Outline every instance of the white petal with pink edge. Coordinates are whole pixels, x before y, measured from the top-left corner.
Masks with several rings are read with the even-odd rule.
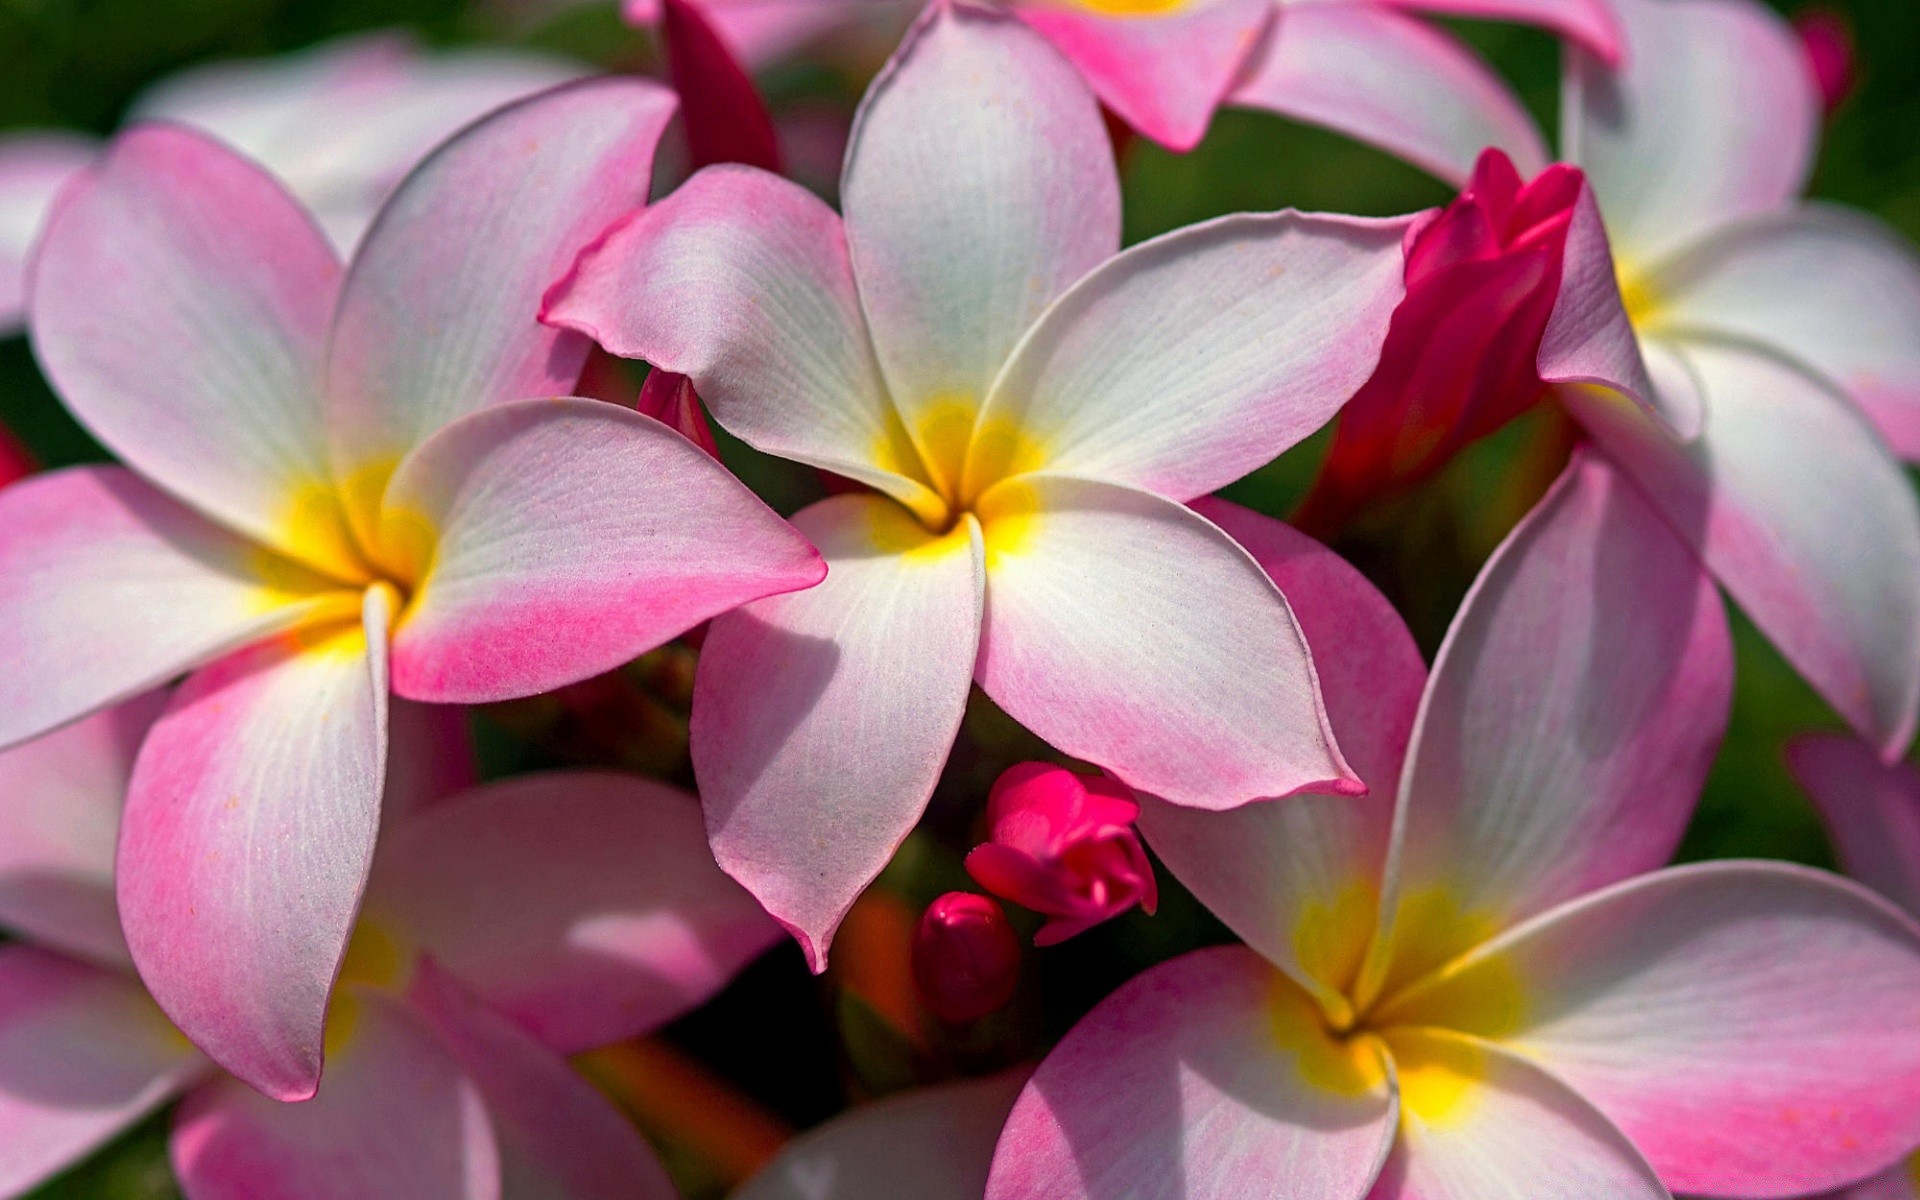
[[[794,525],[817,544],[830,566],[826,581],[812,589],[758,601],[714,621],[702,652],[692,716],[692,754],[715,856],[801,943],[816,971],[824,969],[829,938],[858,894],[882,868],[916,823],[940,774],[963,715],[980,639],[982,576],[980,537],[970,517],[943,537],[929,534],[905,509],[882,497],[852,494],[822,501],[796,515]]]
[[[1385,0],[1390,4],[1409,11],[1538,25],[1577,42],[1602,59],[1616,64],[1621,54],[1622,29],[1609,0]]]

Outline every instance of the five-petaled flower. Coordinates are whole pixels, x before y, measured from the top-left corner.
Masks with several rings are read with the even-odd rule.
[[[35,351],[70,410],[132,468],[84,467],[32,477],[0,493],[0,747],[17,743],[191,670],[146,740],[132,779],[115,880],[131,952],[156,1000],[182,1030],[224,1067],[277,1098],[311,1095],[319,1076],[327,985],[342,960],[379,826],[389,695],[459,704],[533,694],[607,670],[742,601],[815,583],[825,569],[811,547],[696,446],[657,422],[611,404],[565,397],[580,372],[588,342],[535,321],[539,295],[587,241],[642,198],[672,96],[644,81],[573,83],[499,111],[444,147],[399,187],[345,273],[310,218],[260,169],[188,130],[148,125],[123,134],[58,204],[34,265],[31,307]]]
[[[748,607],[714,624],[702,654],[693,713],[692,752],[717,856],[799,939],[819,968],[837,922],[917,821],[943,766],[973,683],[1057,748],[1175,802],[1218,809],[1316,786],[1360,790],[1329,736],[1306,646],[1274,585],[1235,543],[1184,503],[1239,478],[1323,424],[1371,371],[1401,286],[1400,244],[1409,222],[1281,213],[1226,217],[1119,252],[1119,193],[1111,149],[1092,96],[1050,46],[1008,17],[945,4],[931,8],[870,92],[857,119],[843,186],[845,220],[800,188],[752,168],[712,167],[593,247],[549,301],[548,320],[589,333],[609,351],[689,376],[719,423],[756,447],[836,472],[872,489],[822,500],[793,518],[832,565],[821,588]]]

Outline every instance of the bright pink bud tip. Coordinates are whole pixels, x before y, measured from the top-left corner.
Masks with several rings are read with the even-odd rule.
[[[958,1023],[974,1020],[1000,1009],[1011,999],[1017,983],[1021,950],[1017,937],[998,904],[986,896],[951,891],[936,899],[926,910],[915,933],[912,949],[913,972],[923,1003],[943,1021]]]
[[[1407,251],[1406,296],[1395,311],[1376,372],[1343,410],[1335,440],[1319,480],[1295,521],[1311,531],[1330,533],[1372,497],[1410,487],[1440,469],[1461,448],[1494,431],[1530,406],[1543,390],[1536,366],[1539,344],[1558,295],[1564,245],[1584,179],[1579,169],[1559,163],[1524,183],[1506,154],[1491,148],[1483,153],[1465,191],[1416,233]]]
[[[1858,82],[1854,40],[1851,26],[1845,15],[1835,10],[1822,8],[1807,11],[1795,16],[1794,23],[1812,70],[1827,113],[1831,114],[1851,95]]]
[[[1082,775],[1051,764],[1030,761],[1008,769],[994,784],[989,801],[989,840],[970,852],[966,868],[980,885],[996,895],[1052,918],[1035,936],[1036,945],[1055,945],[1138,904],[1150,914],[1158,904],[1156,880],[1134,827],[1140,808],[1126,785],[1110,778]]]
[[[656,369],[649,374],[638,395],[636,406],[639,412],[660,421],[681,433],[717,460],[719,456],[717,445],[698,397],[688,376]]]
[[[0,426],[0,488],[32,473],[36,468],[36,464],[29,452],[6,428]]]

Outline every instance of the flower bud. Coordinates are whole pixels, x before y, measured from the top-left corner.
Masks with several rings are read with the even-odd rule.
[[[0,487],[24,478],[35,470],[35,464],[30,452],[4,427],[0,427]]]
[[[647,377],[640,389],[635,406],[640,413],[658,420],[681,433],[715,459],[719,457],[717,445],[689,377],[655,368]]]
[[[1139,814],[1138,804],[1124,784],[1110,778],[1082,775],[1051,764],[1030,761],[1007,769],[996,782],[989,797],[989,840],[973,850],[965,861],[968,872],[987,891],[1052,918],[1035,936],[1036,945],[1055,945],[1138,904],[1150,914],[1157,904],[1157,884],[1133,825]]]
[[[1017,937],[998,904],[988,897],[962,892],[948,892],[934,901],[922,916],[912,943],[913,976],[924,1003],[943,1021],[958,1023],[977,1019],[1003,1007],[1011,998],[1017,983],[1021,951]]]
[[[1460,450],[1519,415],[1544,393],[1536,365],[1540,342],[1558,295],[1565,242],[1584,179],[1579,169],[1558,163],[1525,184],[1504,152],[1492,148],[1483,153],[1467,187],[1454,202],[1412,233],[1407,248],[1405,297],[1394,312],[1376,372],[1344,408],[1323,472],[1294,521],[1311,532],[1332,533],[1371,498],[1410,487],[1436,472]]]
[[[1858,81],[1854,41],[1851,27],[1843,13],[1827,8],[1817,8],[1797,14],[1792,22],[1804,49],[1826,113],[1830,115],[1841,106],[1856,88]]]

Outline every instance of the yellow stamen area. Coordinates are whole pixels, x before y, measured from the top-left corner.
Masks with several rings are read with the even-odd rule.
[[[370,581],[373,576],[350,531],[340,491],[329,481],[309,481],[294,487],[276,523],[282,532],[278,543],[291,557],[341,583],[362,584]]]
[[[1403,891],[1397,901],[1391,926],[1388,969],[1379,986],[1366,1000],[1393,994],[1489,939],[1499,930],[1501,922],[1487,913],[1472,911],[1452,889],[1440,886]]]
[[[1185,10],[1192,0],[1075,0],[1079,7],[1102,16],[1117,17],[1152,17],[1169,15]]]
[[[1623,265],[1616,265],[1616,274],[1623,305],[1631,323],[1636,330],[1644,331],[1657,323],[1665,304],[1665,299],[1645,273]]]
[[[876,503],[868,506],[868,537],[872,546],[880,552],[913,560],[932,560],[968,550],[971,544],[971,534],[966,520],[962,519],[943,533],[932,532],[907,509],[896,504]]]
[[[980,421],[975,397],[955,394],[936,397],[920,407],[911,427],[886,428],[876,439],[872,452],[875,464],[924,485],[930,494],[904,502],[926,529],[942,534],[957,526],[962,513],[973,512],[986,524],[985,498],[1007,480],[1041,468],[1046,457],[1040,443],[1008,421]],[[1010,494],[1000,499],[1001,509],[1009,515],[1024,502]]]
[[[1002,482],[985,493],[975,507],[983,532],[986,566],[990,571],[1005,564],[1011,559],[1029,552],[1043,520],[1037,490],[1029,483],[1016,478]]]
[[[356,991],[362,987],[398,992],[406,983],[413,960],[412,950],[377,922],[363,917],[355,927],[338,972],[328,1010],[325,1034],[325,1051],[330,1057],[350,1040],[358,1024],[360,1013]]]
[[[1378,1090],[1386,1081],[1386,1067],[1379,1041],[1370,1035],[1337,1036],[1327,1028],[1318,1005],[1297,984],[1276,972],[1270,1010],[1272,1035],[1279,1046],[1291,1054],[1302,1081],[1318,1090],[1344,1096],[1355,1096]]]
[[[279,550],[257,549],[250,567],[262,582],[258,604],[263,611],[302,601],[317,601],[291,636],[300,650],[364,652],[364,643],[352,646],[344,629],[359,627],[362,600],[368,587],[387,587],[396,626],[419,598],[419,587],[429,574],[439,541],[439,529],[427,514],[383,507],[383,497],[397,460],[387,458],[373,461],[347,475],[342,482],[314,481],[295,486],[280,516]]]
[[[1302,969],[1312,978],[1345,995],[1352,993],[1376,920],[1378,900],[1376,888],[1367,880],[1356,879],[1327,899],[1304,903],[1290,942]],[[1349,1004],[1345,1015],[1335,1015],[1336,1022],[1351,1023],[1354,1017]]]
[[[1524,1026],[1527,1015],[1526,994],[1521,974],[1510,958],[1501,954],[1476,953],[1449,964],[1404,990],[1381,1001],[1369,1018],[1376,1027],[1411,1026],[1445,1029],[1489,1039],[1509,1037]]]
[[[1382,1036],[1391,1054],[1398,1080],[1402,1123],[1416,1122],[1428,1128],[1456,1128],[1470,1119],[1477,1106],[1479,1088],[1489,1072],[1484,1051],[1465,1039],[1390,1031]]]

